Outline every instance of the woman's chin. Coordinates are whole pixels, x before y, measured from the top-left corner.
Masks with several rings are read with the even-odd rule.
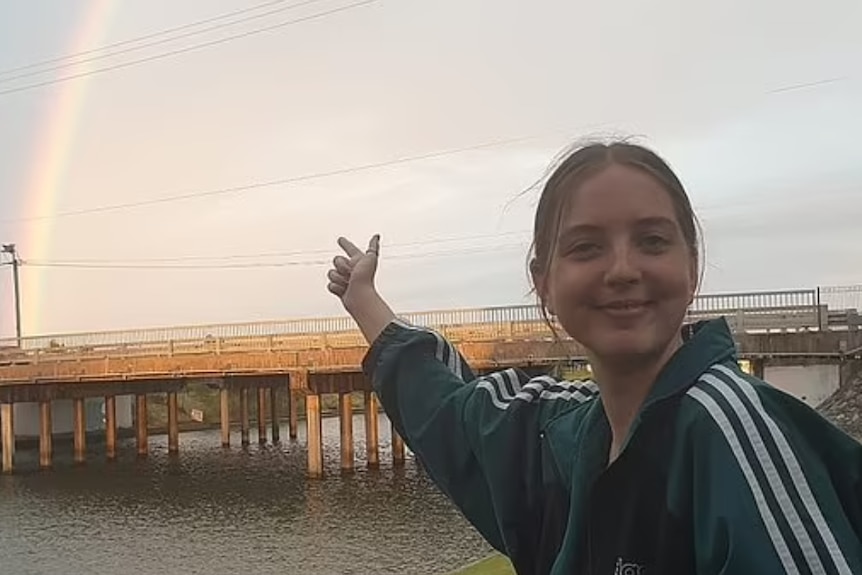
[[[591,355],[598,361],[607,364],[611,369],[615,365],[630,365],[634,363],[641,364],[644,360],[661,354],[666,346],[666,342],[662,342],[648,333],[623,331],[598,338],[592,342],[583,344],[591,351]]]

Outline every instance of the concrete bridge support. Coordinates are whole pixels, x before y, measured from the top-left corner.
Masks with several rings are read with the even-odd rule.
[[[271,426],[272,442],[274,444],[280,444],[279,414],[277,401],[278,397],[278,392],[276,387],[271,387],[270,392]]]
[[[804,361],[797,360],[793,361],[774,358],[765,361],[764,374],[763,379],[773,386],[778,388],[815,407],[824,401],[839,389],[841,366],[837,361],[814,360]]]
[[[351,473],[354,469],[354,454],[353,415],[352,398],[350,392],[340,392],[339,397],[340,441],[341,463],[341,469],[342,473]]]
[[[306,396],[307,451],[308,463],[308,475],[312,478],[320,478],[323,474],[322,428],[321,412],[320,407],[320,395],[311,393]]]
[[[247,446],[250,444],[249,421],[248,406],[248,390],[244,387],[240,389],[240,416],[241,438],[241,446]]]
[[[15,436],[14,432],[13,407],[13,403],[2,403],[0,406],[0,447],[2,447],[2,473],[12,473],[14,468]]]
[[[219,389],[220,401],[220,420],[221,442],[222,447],[230,447],[230,398],[229,389],[224,385]]]
[[[58,399],[35,395],[32,400],[17,402],[6,402],[11,408],[11,420],[15,422],[14,431],[14,441],[38,442],[39,468],[45,470],[53,467],[53,456],[58,433],[64,441],[71,435],[74,464],[80,465],[86,462],[88,433],[99,432],[104,428],[107,460],[116,459],[116,440],[118,428],[123,426],[127,428],[132,425],[131,395],[119,398],[121,402],[114,396],[101,397],[83,396]],[[117,406],[120,402],[124,410],[118,416]]]
[[[135,421],[136,439],[137,453],[138,457],[148,457],[148,426],[147,403],[147,396],[144,394],[137,394],[135,397]]]
[[[259,444],[264,445],[267,441],[266,418],[267,420],[266,407],[266,387],[257,387],[257,416],[258,438]]]
[[[364,391],[365,407],[366,454],[367,458],[367,465],[370,469],[379,467],[379,428],[378,417],[379,403],[374,392]]]
[[[167,392],[168,422],[168,450],[169,454],[177,454],[179,450],[178,403],[177,392]]]
[[[106,460],[111,461],[116,460],[117,454],[116,450],[117,436],[116,396],[107,396],[105,399],[105,431],[106,453]]]
[[[750,360],[750,374],[758,378],[764,379],[765,375],[765,368],[766,360],[762,358],[756,358]]]
[[[73,398],[73,426],[74,462],[77,464],[83,464],[86,459],[86,419],[84,405],[84,398]]]
[[[298,433],[298,399],[296,393],[289,389],[289,439],[296,440]]]
[[[51,401],[42,401],[40,404],[40,439],[39,443],[40,449],[40,469],[48,469],[52,467],[53,449],[53,422]]]
[[[83,399],[85,430],[88,434],[96,432],[101,433],[104,429],[104,423],[107,416],[107,395],[115,395],[116,424],[118,429],[129,429],[133,428],[134,406],[133,395],[123,394],[114,394],[110,388],[105,389],[105,395],[97,394],[89,395],[71,390],[62,394],[54,393],[39,393],[39,387],[30,387],[30,391],[19,394],[27,399],[13,399],[16,425],[16,436],[19,440],[38,441],[41,431],[41,403],[47,401],[51,403],[54,443],[61,437],[72,439],[74,432],[74,398],[79,397]]]
[[[324,465],[322,443],[321,399],[325,393],[337,394],[338,399],[337,403],[340,435],[340,469],[342,474],[349,474],[355,471],[355,438],[353,424],[354,411],[352,401],[352,393],[347,387],[339,386],[329,387],[324,385],[322,389],[311,391],[305,396],[307,435],[308,475],[311,479],[322,477]],[[365,411],[364,416],[366,460],[368,469],[374,469],[380,467],[379,408],[379,401],[373,392],[364,391]],[[404,465],[405,460],[405,444],[393,427],[391,437],[392,461],[394,466]]]
[[[405,447],[404,442],[393,425],[391,428],[391,439],[392,457],[393,465],[403,465],[405,461]]]

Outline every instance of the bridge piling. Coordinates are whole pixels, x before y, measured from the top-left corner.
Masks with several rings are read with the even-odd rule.
[[[178,401],[177,392],[173,391],[167,393],[168,415],[168,453],[174,455],[178,453],[179,449],[178,407]]]
[[[51,400],[40,402],[40,469],[50,469],[52,465],[53,448],[52,441],[53,424],[52,421],[52,409]]]
[[[12,403],[2,403],[0,406],[0,444],[2,444],[2,473],[12,473],[14,468],[14,455],[15,447],[14,424],[13,416],[14,406]]]
[[[220,401],[220,417],[221,443],[222,447],[226,448],[230,446],[230,404],[229,389],[225,384],[219,389]]]
[[[393,425],[391,428],[391,437],[392,457],[393,465],[397,466],[399,465],[403,465],[405,461],[405,446],[403,440]]]
[[[270,388],[271,427],[272,439],[272,443],[276,444],[280,443],[279,414],[277,399],[277,388],[274,386]]]
[[[86,423],[84,405],[84,398],[80,397],[73,398],[73,424],[74,464],[81,464],[85,463],[86,457]]]
[[[241,445],[244,447],[250,444],[249,424],[248,401],[248,389],[243,386],[240,390],[240,416],[241,438]]]
[[[137,453],[138,457],[148,457],[148,428],[147,405],[147,396],[144,394],[138,394],[134,397],[136,402],[135,419],[136,437]]]
[[[365,415],[366,447],[367,465],[370,469],[379,467],[379,439],[378,416],[378,401],[375,394],[369,391],[364,391],[365,405]]]
[[[308,476],[311,478],[320,478],[323,474],[322,439],[322,426],[320,406],[320,395],[315,393],[311,393],[306,396],[307,451],[308,463]]]
[[[765,360],[760,358],[755,358],[750,360],[751,371],[753,376],[759,378],[763,379],[765,371]]]
[[[266,388],[260,385],[257,389],[257,416],[258,438],[259,445],[263,445],[267,442],[266,419]]]
[[[52,433],[53,427],[52,422],[51,401],[40,401],[40,468],[45,469],[49,469],[52,465],[52,438]]]
[[[106,457],[108,461],[112,461],[116,460],[117,420],[116,419],[116,401],[115,396],[111,395],[105,397],[105,423]]]
[[[298,433],[298,399],[295,393],[289,389],[289,439],[296,440]]]
[[[354,469],[354,446],[353,427],[352,423],[353,417],[352,398],[350,392],[340,392],[339,397],[340,440],[341,464],[342,473],[351,473]]]

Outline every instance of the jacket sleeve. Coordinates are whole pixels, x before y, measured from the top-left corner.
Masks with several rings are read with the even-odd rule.
[[[507,369],[477,378],[461,355],[439,333],[397,321],[391,322],[374,343],[363,361],[363,369],[370,377],[384,409],[397,431],[424,466],[431,478],[493,547],[509,556],[515,564],[527,558],[535,545],[545,503],[543,483],[547,480],[550,458],[542,456],[540,432],[543,425],[553,414],[594,398],[597,390],[593,383],[557,382],[549,377],[529,378],[518,369]]]
[[[827,575],[850,575],[862,572],[862,446],[836,428],[803,403],[729,366],[713,367],[686,395],[698,405],[699,415],[690,429],[688,451],[692,454],[691,481],[695,555],[698,575],[817,573]]]

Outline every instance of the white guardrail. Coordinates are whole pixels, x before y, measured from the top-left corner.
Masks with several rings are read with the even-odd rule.
[[[862,285],[812,289],[720,294],[705,294],[697,296],[689,311],[689,320],[725,316],[734,331],[858,329],[860,325],[858,312],[862,307]],[[0,339],[0,353],[43,350],[67,351],[105,347],[149,347],[174,342],[206,342],[277,336],[305,336],[357,332],[356,325],[349,316],[257,322],[218,324],[32,336],[22,338],[19,345],[15,338]],[[429,311],[401,314],[405,320],[415,324],[444,330],[448,327],[484,324],[514,324],[543,322],[541,313],[537,305],[508,306],[452,310]]]

